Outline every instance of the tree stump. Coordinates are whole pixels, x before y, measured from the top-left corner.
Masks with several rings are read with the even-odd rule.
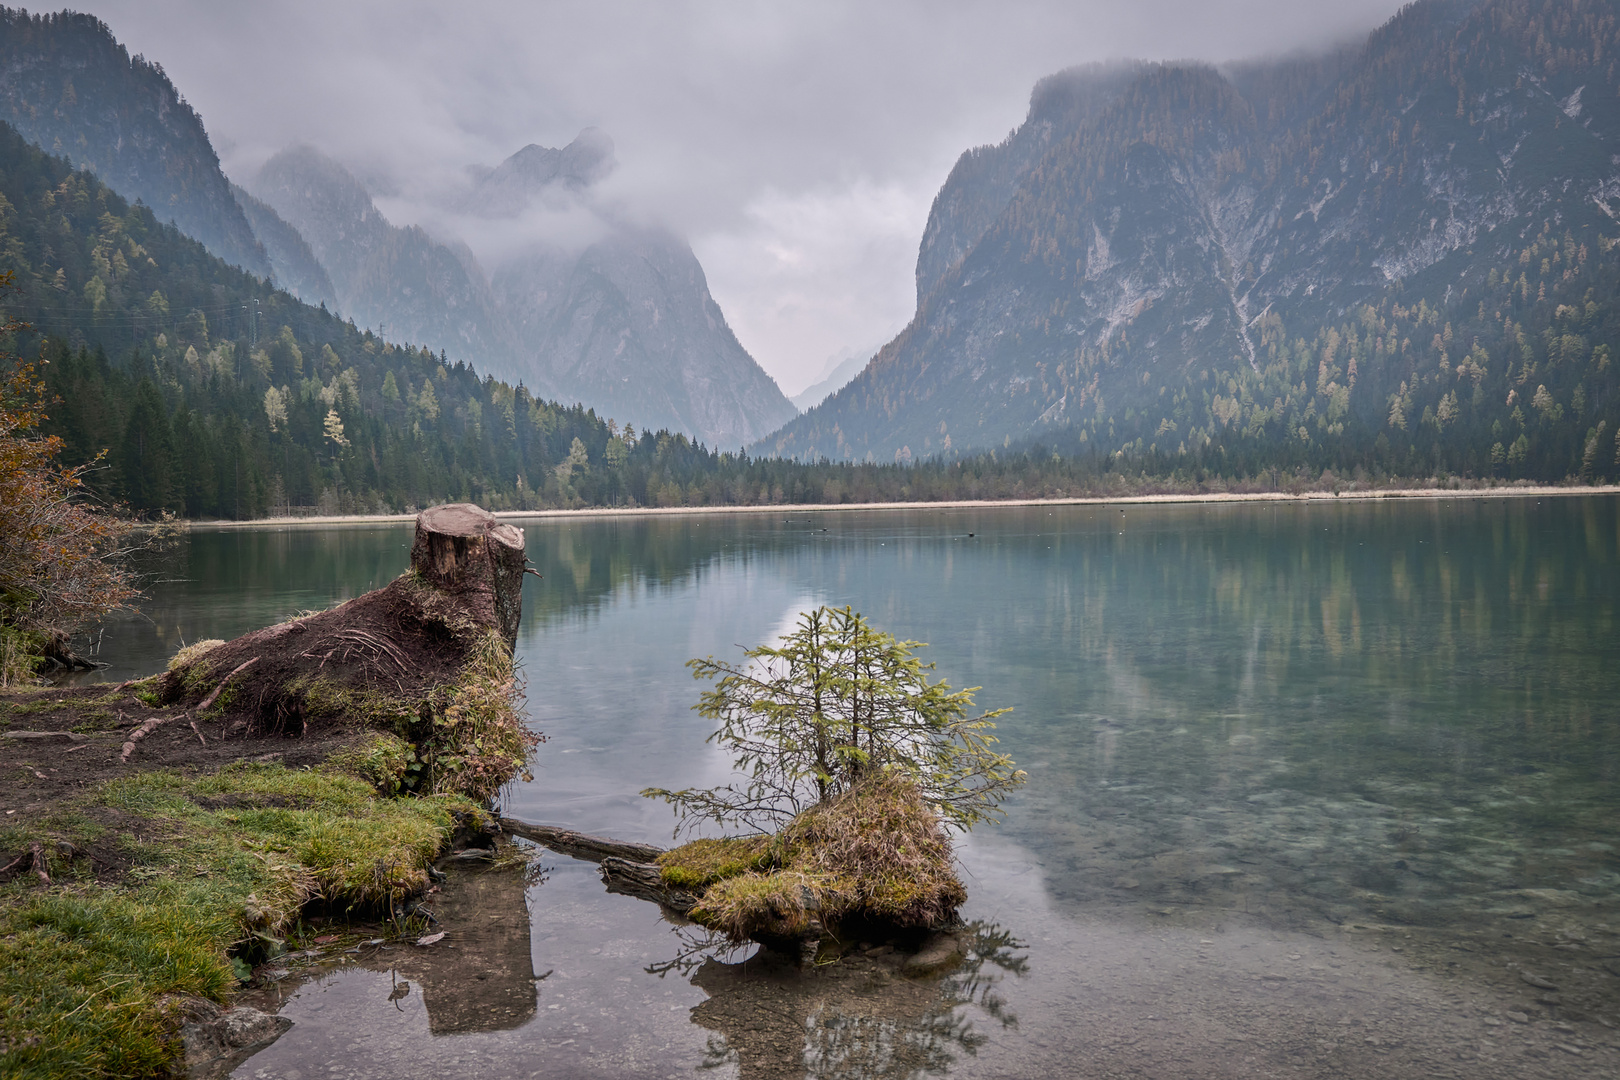
[[[521,593],[526,559],[524,533],[514,526],[499,523],[494,515],[470,503],[433,506],[417,515],[415,537],[411,552],[411,568],[421,577],[444,592],[456,596],[499,628],[509,647],[514,647],[521,614]]]

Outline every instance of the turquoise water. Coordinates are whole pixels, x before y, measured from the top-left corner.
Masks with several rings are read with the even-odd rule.
[[[1611,1022],[1620,1022],[1620,715],[1620,499],[1571,498],[1010,508],[534,520],[522,523],[542,580],[528,582],[519,645],[533,724],[546,734],[531,783],[514,785],[503,804],[519,817],[661,842],[673,825],[665,806],[638,798],[641,787],[718,783],[729,767],[709,746],[685,660],[770,640],[813,604],[850,604],[895,636],[926,641],[938,674],[990,707],[1009,706],[1001,744],[1030,775],[1001,826],[974,834],[960,848],[980,943],[968,968],[942,981],[826,979],[778,985],[719,964],[653,973],[684,946],[650,905],[602,894],[593,867],[561,861],[529,898],[538,1009],[514,1029],[436,1039],[379,972],[352,972],[305,986],[286,1005],[294,1031],[239,1069],[240,1076],[425,1075],[466,1066],[479,1075],[913,1075],[1026,1075],[1088,1063],[1086,1075],[1601,1075],[1615,1063]],[[111,678],[155,669],[183,641],[229,636],[375,587],[406,566],[408,526],[196,532],[157,562],[144,616],[112,622],[99,644]]]

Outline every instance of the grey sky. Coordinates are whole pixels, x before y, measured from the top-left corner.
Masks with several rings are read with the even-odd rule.
[[[610,182],[610,197],[687,235],[704,265],[713,291],[742,342],[790,394],[815,380],[828,358],[846,347],[875,347],[899,330],[913,313],[915,253],[930,203],[957,156],[970,146],[997,141],[1022,120],[1034,80],[1072,64],[1119,57],[1225,60],[1319,46],[1364,33],[1394,13],[1399,0],[1173,0],[965,3],[817,0],[796,4],[731,2],[523,3],[492,0],[445,4],[344,0],[226,3],[215,0],[88,0],[128,48],[160,63],[202,116],[229,172],[242,177],[287,143],[307,141],[347,163],[382,195],[378,203],[396,224],[435,222],[429,206],[469,163],[495,164],[529,141],[560,147],[586,125],[599,125],[615,139],[620,168]]]

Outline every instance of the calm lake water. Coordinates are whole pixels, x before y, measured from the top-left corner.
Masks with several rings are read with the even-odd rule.
[[[552,858],[546,879],[486,918],[508,928],[479,947],[516,950],[520,1006],[478,1017],[477,994],[427,973],[400,996],[402,971],[387,955],[289,991],[290,1033],[239,1068],[237,1076],[912,1076],[1601,1076],[1620,1067],[1620,499],[1577,497],[1363,503],[1134,505],[530,520],[522,523],[543,580],[528,580],[519,646],[533,725],[546,734],[531,783],[513,785],[502,805],[516,816],[627,838],[667,842],[673,819],[639,789],[720,782],[729,764],[709,746],[685,660],[771,640],[809,606],[850,604],[895,636],[925,641],[939,676],[1013,712],[1001,720],[1002,745],[1030,775],[1002,823],[959,845],[977,943],[965,967],[940,979],[904,980],[880,965],[778,978],[758,959],[712,956],[638,900],[604,895],[593,866]],[[196,532],[156,561],[141,617],[111,620],[98,643],[110,679],[156,670],[184,641],[226,637],[378,587],[407,566],[409,526]]]

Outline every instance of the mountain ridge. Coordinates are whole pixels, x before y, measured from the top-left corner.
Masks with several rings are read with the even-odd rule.
[[[93,171],[128,199],[143,201],[163,220],[173,220],[214,254],[263,278],[271,275],[270,262],[231,191],[200,117],[183,99],[158,64],[130,54],[95,16],[71,13],[32,15],[23,10],[0,7],[0,116],[31,141]]]
[[[1614,16],[1572,0],[1420,0],[1356,46],[1313,60],[1232,65],[1150,64],[1064,73],[1082,104],[1052,120],[1053,81],[1044,79],[1024,126],[1001,144],[965,154],[936,202],[919,254],[919,286],[937,278],[910,323],[849,386],[754,448],[758,452],[877,461],[969,452],[1041,437],[1187,451],[1258,412],[1271,439],[1350,440],[1370,450],[1379,438],[1412,454],[1427,437],[1390,420],[1392,398],[1467,421],[1469,467],[1487,472],[1521,432],[1506,375],[1522,376],[1517,340],[1503,323],[1557,321],[1534,293],[1508,305],[1501,274],[1549,233],[1575,250],[1586,273],[1609,265],[1620,125],[1610,54],[1616,40]],[[1456,368],[1459,348],[1403,314],[1419,304],[1475,337],[1488,357],[1471,361],[1498,388],[1495,405],[1432,379],[1443,356]],[[1613,408],[1612,371],[1597,369],[1589,340],[1584,371],[1560,370],[1546,394]],[[1346,371],[1346,328],[1370,318],[1418,334],[1422,348],[1386,348],[1385,333],[1358,331],[1355,361]],[[1032,130],[1046,145],[1034,164],[1008,163]],[[1323,379],[1285,372],[1301,350],[1317,354]],[[993,210],[1009,181],[1017,187],[977,237],[974,198]],[[1547,294],[1569,288],[1548,263],[1545,269]]]

